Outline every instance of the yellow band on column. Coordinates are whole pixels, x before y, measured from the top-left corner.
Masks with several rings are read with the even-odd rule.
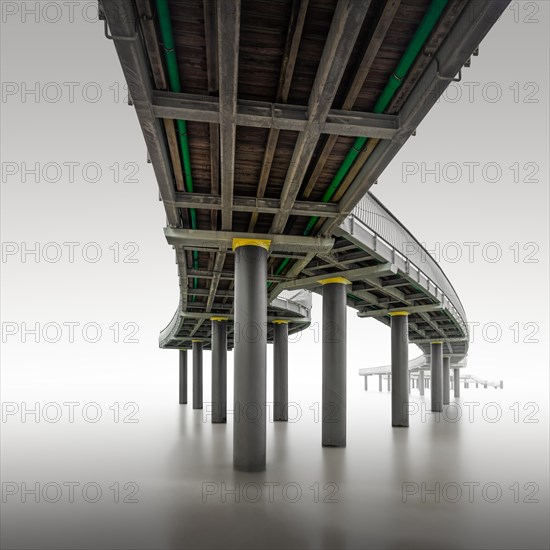
[[[203,341],[204,340],[198,339],[192,339],[192,343],[202,343]]]
[[[431,344],[443,344],[443,341],[432,341]]]
[[[274,325],[275,324],[287,324],[290,322],[287,320],[281,320],[277,319],[272,321]]]
[[[225,321],[229,320],[228,317],[226,317],[214,316],[209,319],[212,321]]]
[[[245,246],[255,246],[263,248],[268,251],[271,244],[271,240],[252,239],[246,238],[234,238],[232,242],[232,247],[234,252],[238,247]]]
[[[318,281],[321,285],[329,284],[332,283],[336,283],[345,284],[347,285],[352,283],[347,279],[343,277],[332,277],[334,278],[329,278]]]
[[[405,311],[395,311],[393,312],[389,312],[389,316],[408,316],[409,314],[409,312]]]

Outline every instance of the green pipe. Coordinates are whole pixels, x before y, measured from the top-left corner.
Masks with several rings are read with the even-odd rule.
[[[432,0],[429,7],[406,50],[399,62],[395,71],[389,79],[382,93],[375,104],[373,111],[378,114],[383,113],[389,104],[424,44],[447,4],[449,0]],[[358,137],[349,151],[322,198],[322,202],[329,202],[333,196],[364,146],[369,139],[365,137]],[[319,217],[311,217],[303,233],[304,235],[308,235],[318,221]]]
[[[157,0],[156,3],[159,22],[164,49],[165,58],[168,74],[169,86],[172,92],[181,93],[181,85],[173,35],[170,14],[167,0]],[[193,192],[193,185],[191,163],[186,120],[176,120],[176,126],[183,166],[185,187],[187,192]],[[196,229],[196,211],[193,207],[190,211],[190,221],[192,229]],[[198,269],[198,251],[193,249],[193,264],[195,269]],[[193,287],[196,288],[197,284],[196,277],[193,281]]]

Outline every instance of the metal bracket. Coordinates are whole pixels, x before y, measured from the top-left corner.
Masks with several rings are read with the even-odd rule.
[[[456,79],[453,75],[452,77],[445,76],[440,73],[439,66],[439,59],[435,56],[436,66],[437,68],[436,75],[439,80],[447,81],[452,82],[460,82],[462,79],[462,69],[460,69],[458,73],[458,77]]]
[[[110,40],[117,41],[123,41],[130,42],[134,41],[138,38],[137,27],[137,25],[135,29],[133,35],[128,37],[126,36],[119,36],[111,35],[109,34],[108,23],[106,19],[104,21],[104,33],[106,38]]]

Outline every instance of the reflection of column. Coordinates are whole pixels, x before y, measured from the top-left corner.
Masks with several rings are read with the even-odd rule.
[[[346,447],[346,285],[350,283],[345,279],[339,277],[319,281],[323,284],[322,357],[322,446]]]
[[[274,417],[274,421],[288,421],[288,322],[283,320],[275,320],[273,328],[273,347],[274,355],[273,359],[274,369],[274,383],[273,387],[274,395],[274,409],[273,413]]]
[[[211,317],[212,329],[212,423],[226,423],[227,396],[227,318],[221,317]]]
[[[193,409],[203,409],[203,344],[201,340],[192,340],[193,356]]]
[[[187,350],[180,350],[179,353],[179,404],[187,404]]]
[[[392,426],[397,427],[409,427],[409,411],[408,409],[410,388],[409,383],[410,375],[408,367],[408,312],[393,312],[391,315],[391,358],[392,380]]]
[[[454,397],[456,398],[460,397],[460,369],[458,368],[454,368],[453,370],[454,384]]]
[[[448,405],[450,402],[450,357],[444,357],[443,360],[443,402],[444,405]]]
[[[424,396],[425,392],[425,388],[424,371],[420,369],[418,376],[418,384],[419,392],[421,396]]]
[[[235,257],[234,326],[235,335],[234,358],[234,421],[233,448],[234,466],[238,470],[253,471],[265,470],[266,462],[266,364],[267,342],[267,251],[271,242],[251,239],[233,239],[233,246]]]
[[[443,356],[442,341],[431,342],[431,408],[432,412],[441,412],[443,409],[443,382],[442,378],[443,372]]]

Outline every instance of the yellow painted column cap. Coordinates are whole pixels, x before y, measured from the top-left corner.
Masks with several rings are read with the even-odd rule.
[[[269,250],[271,244],[271,240],[254,239],[246,238],[233,238],[232,247],[233,251],[242,246],[255,246],[263,248],[267,251]]]
[[[287,324],[291,321],[285,320],[277,319],[272,321],[274,325],[275,324]]]
[[[396,316],[408,316],[409,314],[409,312],[405,311],[395,311],[393,312],[389,312],[389,316],[391,317]]]
[[[317,281],[322,285],[334,283],[345,284],[347,285],[352,284],[349,280],[343,277],[334,277],[325,279]]]
[[[228,317],[218,316],[214,316],[209,319],[212,321],[226,321],[230,319]]]

